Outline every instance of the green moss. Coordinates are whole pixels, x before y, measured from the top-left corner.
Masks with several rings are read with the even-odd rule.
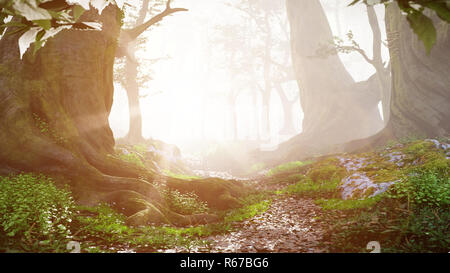
[[[239,209],[233,211],[227,215],[225,216],[224,221],[225,223],[229,223],[239,221],[243,221],[243,220],[251,218],[268,210],[270,206],[271,202],[270,200],[264,200],[257,203],[245,206]]]
[[[182,179],[183,180],[187,180],[200,179],[203,177],[193,175],[179,174],[173,172],[169,170],[163,170],[163,173],[168,176],[174,178]]]
[[[326,160],[316,163],[307,174],[312,180],[316,182],[321,181],[341,180],[346,174],[346,169],[338,165],[339,161],[335,158],[331,158]]]
[[[334,210],[332,209],[341,210],[348,210],[352,209],[365,208],[373,206],[378,202],[380,201],[381,197],[379,194],[378,196],[361,200],[353,200],[331,199],[321,199],[315,200],[315,203],[321,206],[323,209],[328,210]]]
[[[434,144],[428,141],[417,141],[419,142],[414,142],[414,143],[408,146],[404,149],[402,150],[406,153],[414,156],[415,157],[420,157],[424,155],[430,151],[434,146]]]
[[[138,154],[133,152],[129,152],[128,154],[121,153],[117,153],[117,157],[122,160],[136,165],[140,167],[145,168],[145,165],[142,159]]]
[[[397,181],[403,178],[404,176],[404,171],[401,169],[379,169],[381,170],[374,171],[370,171],[366,172],[367,176],[372,179],[373,182],[377,183],[388,182]]]
[[[323,196],[336,195],[337,191],[336,189],[340,182],[341,181],[337,179],[329,180],[321,180],[316,182],[309,178],[306,178],[295,184],[288,186],[282,190],[283,193],[299,195],[300,196],[309,196],[316,197]]]
[[[59,144],[64,144],[68,142],[69,141],[65,138],[59,135],[59,133],[49,126],[49,124],[46,120],[35,113],[33,113],[33,118],[36,126],[40,132],[40,133],[49,137],[54,141]]]
[[[147,146],[144,144],[133,144],[131,148],[138,153],[143,154],[146,152],[147,152]]]
[[[167,187],[171,189],[175,189],[182,193],[194,192],[198,195],[200,199],[207,202],[209,207],[224,210],[222,209],[227,209],[241,207],[242,205],[240,198],[249,192],[249,189],[245,188],[241,182],[233,180],[225,180],[218,178],[211,178],[188,180],[183,180],[181,179],[168,177],[166,183]]]
[[[298,161],[293,161],[295,162],[290,162],[282,164],[274,168],[270,169],[266,175],[266,176],[270,177],[272,176],[283,172],[292,171],[299,168],[312,163],[311,161],[304,161],[306,162]]]

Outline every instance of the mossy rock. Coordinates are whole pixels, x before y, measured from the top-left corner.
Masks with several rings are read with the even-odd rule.
[[[182,193],[193,192],[203,201],[207,202],[209,207],[212,208],[222,210],[240,207],[242,203],[239,199],[248,191],[244,186],[242,182],[233,180],[225,180],[218,178],[211,178],[192,180],[191,181],[168,177],[167,180],[167,188],[175,189]]]

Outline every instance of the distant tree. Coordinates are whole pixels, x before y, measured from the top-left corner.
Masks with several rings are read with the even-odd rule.
[[[305,156],[305,157],[325,152],[333,144],[341,143],[354,139],[370,136],[382,129],[383,125],[378,109],[378,104],[380,100],[380,89],[375,75],[371,77],[366,81],[355,82],[336,53],[325,58],[316,58],[316,53],[321,44],[334,40],[327,18],[319,0],[305,1],[287,0],[286,4],[291,33],[290,38],[295,75],[300,92],[300,101],[304,115],[301,134],[294,137],[279,146],[279,150],[269,155],[275,160],[291,160],[296,157]]]
[[[384,121],[386,123],[389,118],[390,96],[390,67],[382,59],[382,45],[387,46],[387,43],[382,41],[381,36],[381,31],[379,26],[378,19],[373,6],[369,5],[366,6],[369,24],[371,28],[373,40],[372,53],[372,57],[369,57],[368,53],[363,49],[360,46],[356,40],[351,30],[346,34],[347,41],[338,36],[334,36],[333,41],[327,44],[323,44],[317,48],[316,55],[319,57],[326,58],[330,55],[341,53],[347,54],[354,52],[361,55],[367,63],[371,65],[376,71],[375,75],[378,81],[380,94],[382,103]]]
[[[270,120],[270,104],[272,92],[276,90],[279,95],[281,100],[285,118],[283,127],[280,132],[283,134],[294,134],[295,132],[292,117],[292,105],[295,101],[288,101],[282,83],[286,82],[290,80],[294,80],[292,63],[289,54],[289,41],[288,24],[284,12],[283,6],[280,2],[264,0],[253,0],[249,1],[240,1],[229,6],[241,13],[243,20],[247,21],[246,25],[236,26],[233,31],[242,32],[244,27],[252,29],[242,40],[248,39],[251,42],[242,42],[240,46],[234,48],[240,52],[241,60],[246,60],[244,65],[237,71],[246,71],[246,74],[252,73],[252,76],[247,78],[248,87],[260,94],[262,101],[262,130],[265,136],[269,136],[271,131]],[[257,95],[253,95],[255,100]]]
[[[165,58],[161,57],[156,59],[148,60],[146,64],[145,71],[142,71],[141,65],[144,60],[138,60],[136,57],[136,51],[140,48],[144,47],[146,40],[139,37],[127,43],[126,51],[121,59],[123,63],[118,66],[119,70],[115,72],[116,79],[126,90],[128,99],[129,117],[129,130],[126,138],[128,142],[137,143],[143,140],[142,131],[142,113],[140,103],[140,99],[143,95],[139,91],[140,87],[144,85],[151,80],[151,69],[149,66]],[[154,2],[151,8],[149,8],[149,0],[143,0],[140,8],[137,13],[137,18],[132,22],[127,21],[124,25],[131,25],[135,28],[143,24],[147,14],[154,16],[158,16],[157,13],[162,18],[171,14],[168,10],[170,10],[170,6],[166,6],[166,2],[163,0]],[[160,8],[165,6],[166,9],[161,12]],[[155,22],[149,26],[157,25],[159,23]]]

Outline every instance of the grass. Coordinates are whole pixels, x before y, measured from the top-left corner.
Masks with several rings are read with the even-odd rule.
[[[317,198],[320,197],[328,197],[336,195],[338,185],[345,174],[345,169],[339,166],[334,158],[330,158],[314,163],[306,163],[311,164],[310,169],[306,175],[300,174],[291,174],[286,178],[282,177],[277,180],[290,183],[295,182],[280,190],[275,192],[277,194],[294,194],[300,196],[308,196]],[[287,172],[300,166],[307,165],[304,163],[297,163],[288,168],[279,168],[277,177],[284,172]],[[297,167],[291,167],[295,165]]]
[[[163,173],[168,176],[174,178],[180,179],[187,180],[201,179],[202,177],[194,175],[190,175],[182,174],[175,173],[169,170],[163,170]]]
[[[321,206],[324,210],[347,210],[371,207],[381,200],[381,196],[379,195],[374,197],[361,200],[353,200],[331,199],[319,199],[315,200],[316,204]]]
[[[335,179],[330,181],[326,180],[315,182],[311,178],[306,178],[301,181],[295,184],[287,186],[285,189],[281,190],[282,193],[293,194],[300,196],[311,196],[315,197],[320,196],[327,196],[336,192],[336,188],[340,181]]]
[[[266,176],[270,177],[283,172],[294,170],[296,169],[312,163],[311,161],[304,161],[306,162],[298,161],[292,161],[294,162],[290,162],[282,164],[276,167],[271,169],[267,172]]]

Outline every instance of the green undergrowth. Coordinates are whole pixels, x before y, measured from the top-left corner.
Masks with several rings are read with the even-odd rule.
[[[177,248],[188,252],[194,247],[199,247],[207,252],[210,242],[204,240],[206,236],[228,232],[233,229],[233,222],[242,221],[253,217],[266,211],[270,204],[270,200],[266,194],[254,194],[246,197],[243,201],[244,205],[240,208],[224,211],[213,211],[221,217],[221,222],[209,224],[187,227],[155,226],[149,226],[134,228],[126,226],[122,215],[116,213],[107,207],[94,208],[98,214],[94,217],[91,214],[89,221],[85,218],[81,222],[85,226],[84,230],[81,234],[86,245],[83,251],[90,252],[113,252],[123,249],[132,249],[136,251],[150,252],[177,247]],[[91,223],[91,225],[86,225],[86,223]]]
[[[118,158],[126,162],[136,165],[140,167],[145,168],[144,160],[143,160],[141,156],[140,157],[137,153],[131,152],[127,154],[123,153],[119,153],[117,154]]]
[[[80,242],[81,252],[114,252],[128,250],[147,252],[155,252],[159,250],[177,247],[183,251],[189,251],[194,247],[201,247],[204,251],[208,251],[209,242],[205,240],[206,236],[228,232],[233,230],[233,223],[251,218],[267,210],[270,205],[270,197],[267,193],[250,194],[242,199],[242,207],[225,210],[212,210],[193,193],[181,193],[177,191],[173,191],[162,193],[172,210],[181,214],[212,213],[218,215],[221,221],[214,223],[188,227],[158,226],[131,227],[126,224],[126,217],[114,210],[107,204],[101,204],[94,207],[88,207],[76,205],[68,188],[57,188],[51,178],[42,175],[30,174],[21,174],[13,176],[0,178],[0,252],[70,252],[66,245],[70,241]]]
[[[204,213],[208,212],[209,208],[206,202],[202,201],[198,196],[198,195],[193,192],[188,192],[183,194],[176,190],[170,189],[162,190],[162,194],[170,210],[180,214],[186,215]]]
[[[342,179],[346,173],[345,168],[338,165],[338,161],[332,157],[318,162],[312,163],[310,168],[305,174],[291,174],[285,178],[282,178],[281,181],[289,183],[286,187],[276,192],[279,194],[292,194],[304,197],[332,197],[336,195],[336,189]],[[282,172],[277,175],[281,177]]]
[[[41,175],[25,174],[20,174],[15,176],[5,177],[0,177],[0,251],[29,252],[41,252],[64,251],[66,243],[72,234],[70,227],[75,211],[75,204],[68,189],[58,189],[50,178]]]
[[[450,248],[450,181],[449,174],[450,160],[446,159],[442,150],[437,150],[431,142],[418,140],[408,142],[406,141],[390,146],[386,153],[399,152],[405,155],[404,165],[393,167],[391,163],[379,164],[387,168],[377,168],[376,164],[366,167],[367,171],[372,171],[380,176],[385,175],[384,181],[398,181],[385,193],[375,197],[362,200],[317,200],[316,203],[322,206],[325,210],[330,211],[325,222],[330,224],[326,237],[333,242],[330,251],[337,252],[368,252],[366,246],[369,241],[379,241],[382,252],[448,252]],[[338,218],[332,215],[337,211],[343,214]]]
[[[363,157],[370,163],[358,171],[363,172],[376,183],[396,181],[387,192],[374,197],[357,200],[342,200],[338,186],[348,174],[337,158],[331,157],[311,163],[306,172],[303,168],[296,172],[291,172],[280,167],[278,172],[272,176],[270,183],[289,183],[281,189],[274,193],[281,194],[289,194],[313,198],[315,203],[321,207],[323,214],[318,218],[326,228],[324,240],[331,243],[327,245],[329,252],[369,252],[366,247],[369,241],[378,241],[381,246],[381,252],[448,252],[450,248],[450,161],[443,150],[437,149],[433,143],[415,138],[411,138],[391,143],[383,148],[361,154],[345,155],[351,158]],[[403,155],[400,165],[395,162],[389,162],[389,155]]]

